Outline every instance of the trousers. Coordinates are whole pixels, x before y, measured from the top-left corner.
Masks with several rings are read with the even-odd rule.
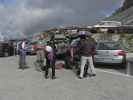
[[[25,68],[26,66],[26,51],[25,50],[21,50],[19,56],[19,68]]]
[[[46,55],[46,66],[45,73],[45,77],[47,77],[49,72],[49,68],[53,69],[52,70],[52,77],[55,77],[55,61],[56,63],[55,57],[53,60],[49,60],[49,59]]]
[[[37,56],[37,61],[44,61],[45,55],[45,54],[44,50],[37,50],[37,51],[36,54],[37,52],[36,58]]]
[[[80,77],[83,77],[84,73],[85,66],[88,61],[89,66],[88,71],[90,69],[93,74],[96,74],[93,62],[93,60],[92,56],[87,57],[85,56],[81,56],[81,60],[80,73]]]
[[[44,69],[44,66],[47,64],[44,64],[44,60],[46,63],[45,58],[45,54],[44,50],[40,50],[42,49],[36,51],[36,58],[37,58],[35,63],[36,69],[37,70],[42,71],[40,70]]]

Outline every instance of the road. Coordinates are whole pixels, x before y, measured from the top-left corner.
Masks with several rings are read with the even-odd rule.
[[[97,69],[97,76],[95,77],[89,77],[82,80],[78,79],[72,71],[70,70],[60,69],[62,70],[56,70],[56,73],[57,79],[53,80],[49,79],[48,80],[44,79],[43,74],[43,73],[35,71],[33,63],[35,61],[35,57],[28,57],[28,64],[30,68],[25,70],[22,70],[18,69],[18,65],[17,61],[18,61],[17,55],[16,57],[0,58],[0,100],[133,100],[133,94],[132,96],[133,88],[133,78],[119,75],[116,75],[104,72]]]

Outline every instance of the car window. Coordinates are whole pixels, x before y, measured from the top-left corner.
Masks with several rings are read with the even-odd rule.
[[[97,48],[99,50],[117,50],[122,49],[121,45],[118,43],[113,43],[115,42],[111,43],[105,43],[107,42],[103,43],[98,43]]]

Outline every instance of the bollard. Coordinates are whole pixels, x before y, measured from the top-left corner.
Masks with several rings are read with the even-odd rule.
[[[129,75],[133,75],[133,57],[131,60],[131,58],[127,60],[127,61],[126,74]]]

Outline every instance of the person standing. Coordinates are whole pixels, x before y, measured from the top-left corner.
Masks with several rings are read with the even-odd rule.
[[[47,45],[45,49],[46,51],[46,65],[45,74],[45,78],[48,79],[49,77],[48,73],[49,75],[49,68],[53,69],[52,70],[52,74],[51,78],[53,79],[57,78],[55,76],[55,59],[53,49],[52,47],[48,45],[48,47]]]
[[[46,53],[46,63],[45,76],[46,80],[49,76],[48,77],[49,69],[50,67],[52,70],[52,74],[51,78],[54,79],[56,79],[55,74],[55,69],[56,55],[56,50],[55,43],[54,39],[55,41],[54,37],[55,39],[54,32],[51,36],[51,37],[48,47],[47,45],[45,49]]]
[[[40,36],[35,47],[36,53],[36,60],[35,64],[37,72],[38,71],[43,71],[41,70],[45,68],[43,68],[44,66],[45,52],[45,46],[47,45],[47,41],[46,37],[45,40],[43,35],[40,35]]]
[[[18,47],[19,53],[19,69],[23,69],[28,68],[26,62],[26,53],[27,43],[26,39],[23,39],[22,42],[21,41],[18,45],[20,46]]]
[[[80,61],[80,57],[81,59],[79,52],[79,48],[80,38],[78,37],[72,41],[70,45],[70,53],[71,59],[70,60],[72,63],[73,68],[76,72],[78,75],[79,71],[79,66],[78,66]]]
[[[91,33],[89,32],[84,31],[80,31],[79,33],[79,37],[80,39],[78,43],[77,42],[78,49],[78,53],[81,58],[80,59],[81,64],[80,67],[80,73],[79,78],[82,79],[84,77],[85,69],[86,68],[88,73],[88,69],[89,68],[84,67],[88,64],[91,71],[91,75],[90,73],[91,76],[96,76],[96,74],[93,62],[93,56],[95,53],[95,48],[96,44],[95,40],[91,37]],[[72,52],[71,55],[72,53],[72,58],[74,56]]]

